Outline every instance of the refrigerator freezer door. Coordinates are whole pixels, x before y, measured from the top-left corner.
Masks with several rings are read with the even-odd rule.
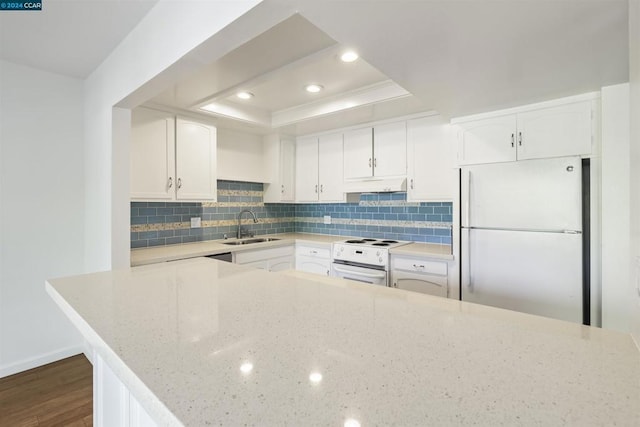
[[[507,309],[581,323],[582,319],[582,235],[553,233],[462,229],[462,241],[464,264],[462,271],[462,300]]]
[[[551,159],[530,160],[506,163],[470,166],[463,168],[461,214],[463,227],[538,230],[567,230],[580,231],[582,227],[581,206],[581,160],[577,156]]]

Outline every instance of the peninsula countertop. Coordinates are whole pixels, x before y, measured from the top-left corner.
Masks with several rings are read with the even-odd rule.
[[[434,425],[640,425],[640,353],[629,335],[550,319],[394,289],[299,273],[273,273],[203,258],[186,260],[48,281],[47,290],[102,358],[115,369],[152,418],[190,426],[217,425],[304,425],[343,426],[347,422],[360,426],[389,425],[413,426]]]
[[[237,246],[225,245],[226,240],[215,240],[181,244],[133,249],[131,251],[131,265],[136,266],[199,257],[228,252],[251,250],[287,245],[297,242],[303,242],[309,244],[322,244],[329,245],[334,242],[357,237],[303,233],[288,233],[284,234],[262,235],[255,237],[272,237],[280,240],[251,245],[241,245]],[[439,259],[452,260],[451,245],[444,245],[420,243],[411,243],[391,250],[392,253],[417,256],[425,256]]]

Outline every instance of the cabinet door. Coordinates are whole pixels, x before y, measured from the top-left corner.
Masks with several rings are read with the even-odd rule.
[[[291,255],[287,257],[278,258],[269,260],[268,265],[268,270],[272,272],[284,271],[289,270],[294,270],[294,259]]]
[[[294,201],[295,193],[295,141],[290,139],[281,139],[281,151],[280,155],[281,162],[280,177],[281,183],[282,201]]]
[[[575,103],[518,114],[517,119],[517,160],[568,156],[573,155],[585,155],[591,153],[592,135],[591,101]]]
[[[296,146],[296,159],[295,163],[296,173],[296,201],[301,202],[313,202],[318,201],[319,190],[318,177],[318,139],[314,137],[312,138],[304,138],[298,139]]]
[[[408,184],[407,201],[435,201],[452,200],[455,192],[454,183],[453,156],[454,156],[452,132],[451,126],[439,116],[434,116],[407,121],[407,142]]]
[[[242,263],[238,263],[244,266],[250,267],[258,269],[268,270],[269,268],[269,261],[267,260],[261,260],[257,261]]]
[[[211,126],[181,119],[177,119],[176,145],[177,199],[184,200],[216,200],[217,194],[216,159],[216,129]]]
[[[392,271],[392,287],[426,294],[444,297],[448,297],[447,278],[441,276],[422,274],[400,271]]]
[[[373,174],[375,177],[406,176],[407,172],[406,157],[406,122],[398,122],[374,127],[374,170]]]
[[[296,260],[296,270],[322,275],[329,276],[330,272],[330,261],[327,259],[321,259],[312,257],[304,256],[298,256]]]
[[[344,180],[371,177],[373,174],[373,161],[372,128],[366,128],[345,132],[344,135]]]
[[[458,160],[460,165],[465,165],[514,161],[516,160],[516,150],[515,146],[516,134],[516,115],[506,115],[493,118],[471,121],[458,124]]]
[[[167,113],[141,108],[132,111],[131,149],[130,170],[131,181],[130,194],[133,200],[174,200],[175,193],[175,119]]]
[[[343,171],[343,134],[333,134],[333,135],[320,136],[318,144],[318,155],[319,163],[318,167],[319,175],[319,200],[326,202],[337,202],[344,201],[345,197],[343,189],[344,178]]]

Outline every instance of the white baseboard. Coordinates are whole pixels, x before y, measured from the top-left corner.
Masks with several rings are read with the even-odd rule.
[[[8,376],[41,366],[67,358],[82,353],[86,351],[86,345],[80,345],[69,347],[32,358],[24,360],[8,365],[0,366],[0,378]]]

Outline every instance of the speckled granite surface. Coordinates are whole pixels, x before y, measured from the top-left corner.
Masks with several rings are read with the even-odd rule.
[[[319,279],[300,273],[279,274],[206,259],[195,259],[54,280],[46,288],[107,363],[118,365],[125,382],[153,417],[168,420],[167,410],[183,425],[340,426],[356,421],[360,426],[511,425],[640,425],[640,354],[629,335],[457,301],[330,278]]]

